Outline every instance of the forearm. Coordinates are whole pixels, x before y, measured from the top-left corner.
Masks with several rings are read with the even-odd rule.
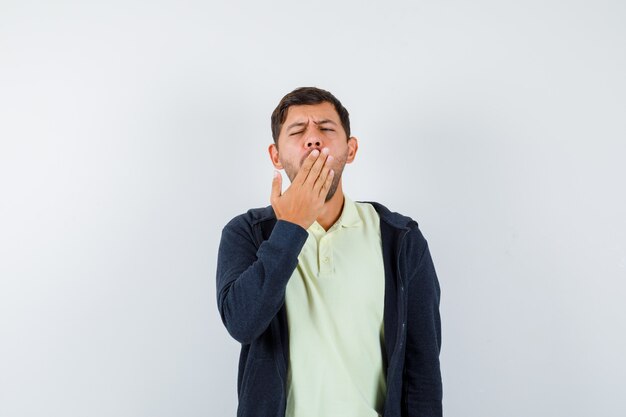
[[[286,221],[278,221],[268,240],[264,241],[254,253],[255,247],[231,226],[224,229],[218,254],[217,285],[218,307],[223,321],[230,334],[241,343],[250,343],[264,331],[283,305],[286,285],[298,263],[298,255],[308,236],[307,232],[302,227]]]

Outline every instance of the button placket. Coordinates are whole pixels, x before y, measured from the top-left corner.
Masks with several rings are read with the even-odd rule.
[[[320,275],[326,276],[331,275],[332,271],[332,248],[330,242],[330,236],[326,235],[321,238],[319,244],[319,255]]]

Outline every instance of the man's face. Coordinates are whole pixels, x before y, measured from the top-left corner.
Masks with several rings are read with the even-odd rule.
[[[271,144],[269,150],[272,161],[277,169],[284,169],[289,179],[293,181],[308,154],[315,149],[321,150],[326,147],[334,158],[330,165],[335,174],[326,201],[330,200],[334,194],[341,180],[341,175],[345,164],[353,161],[357,148],[357,139],[353,137],[348,138],[342,126],[337,112],[332,104],[328,102],[324,102],[313,105],[299,105],[289,107],[285,121],[282,126],[278,140],[278,146]]]

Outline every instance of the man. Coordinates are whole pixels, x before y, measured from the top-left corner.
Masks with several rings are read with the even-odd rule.
[[[358,148],[357,138],[350,136],[349,113],[332,94],[324,90],[307,87],[294,90],[281,100],[271,117],[273,142],[268,149],[274,168],[285,170],[292,184],[283,192],[281,174],[275,171],[270,198],[271,206],[251,210],[234,218],[223,229],[218,255],[217,276],[217,300],[221,318],[230,334],[242,344],[238,375],[239,417],[429,417],[442,415],[442,386],[439,361],[441,330],[439,310],[440,288],[427,244],[416,222],[377,203],[354,202],[344,195],[341,180],[344,166],[354,161]]]

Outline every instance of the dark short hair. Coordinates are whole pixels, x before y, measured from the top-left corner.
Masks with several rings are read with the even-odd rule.
[[[349,113],[337,98],[328,91],[314,87],[301,87],[294,90],[283,97],[271,115],[271,126],[274,143],[278,145],[278,138],[282,127],[286,119],[289,107],[295,105],[312,105],[327,102],[331,103],[334,107],[338,114],[343,128],[348,138],[350,137],[350,128]]]

